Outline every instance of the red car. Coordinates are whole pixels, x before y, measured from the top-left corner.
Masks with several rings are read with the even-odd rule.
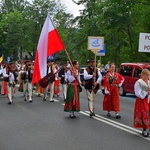
[[[140,76],[142,69],[148,68],[146,69],[150,70],[150,63],[144,63],[140,62],[142,63],[123,63],[121,64],[119,69],[118,72],[119,73],[123,76],[125,80],[123,84],[120,88],[120,94],[121,96],[125,96],[127,92],[128,93],[133,93],[134,95],[134,85],[136,81],[140,78]]]

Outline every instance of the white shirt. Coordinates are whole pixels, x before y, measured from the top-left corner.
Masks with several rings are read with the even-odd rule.
[[[68,70],[65,75],[65,80],[66,78],[69,82],[70,83],[74,81],[75,79],[75,77],[73,76],[71,71],[69,70]],[[80,72],[79,74],[77,69],[76,72],[79,82],[80,80]]]
[[[84,80],[88,80],[93,78],[93,75],[88,74],[88,73],[85,68],[84,73]],[[98,70],[98,77],[96,82],[100,84],[102,79],[102,76],[100,72]]]
[[[136,82],[134,86],[134,91],[136,96],[142,99],[144,99],[148,94],[148,92],[146,91],[142,91],[140,83],[137,81]]]
[[[15,77],[14,77],[14,74],[11,71],[9,71],[9,75],[6,73],[6,68],[3,69],[3,77],[9,77],[9,81],[15,81]],[[9,76],[10,75],[10,76]]]

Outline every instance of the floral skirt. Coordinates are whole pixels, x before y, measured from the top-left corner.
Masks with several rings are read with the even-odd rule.
[[[148,104],[148,98],[143,99],[137,98],[136,99],[134,111],[134,127],[137,128],[143,128],[150,129],[150,104]]]

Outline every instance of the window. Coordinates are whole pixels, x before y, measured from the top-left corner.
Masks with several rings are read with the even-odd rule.
[[[121,75],[124,76],[131,76],[132,74],[132,67],[130,66],[122,66],[120,72]]]
[[[140,75],[142,70],[138,68],[135,68],[134,75],[135,78],[139,78],[139,73]]]

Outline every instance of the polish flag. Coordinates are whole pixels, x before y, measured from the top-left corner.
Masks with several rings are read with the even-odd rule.
[[[34,71],[32,80],[32,84],[34,84],[36,83],[45,76],[46,76],[47,68],[47,60],[48,56],[57,52],[61,50],[64,50],[65,48],[64,44],[63,44],[59,35],[49,15],[50,14],[48,14],[42,29],[38,43],[36,54],[34,66]]]

